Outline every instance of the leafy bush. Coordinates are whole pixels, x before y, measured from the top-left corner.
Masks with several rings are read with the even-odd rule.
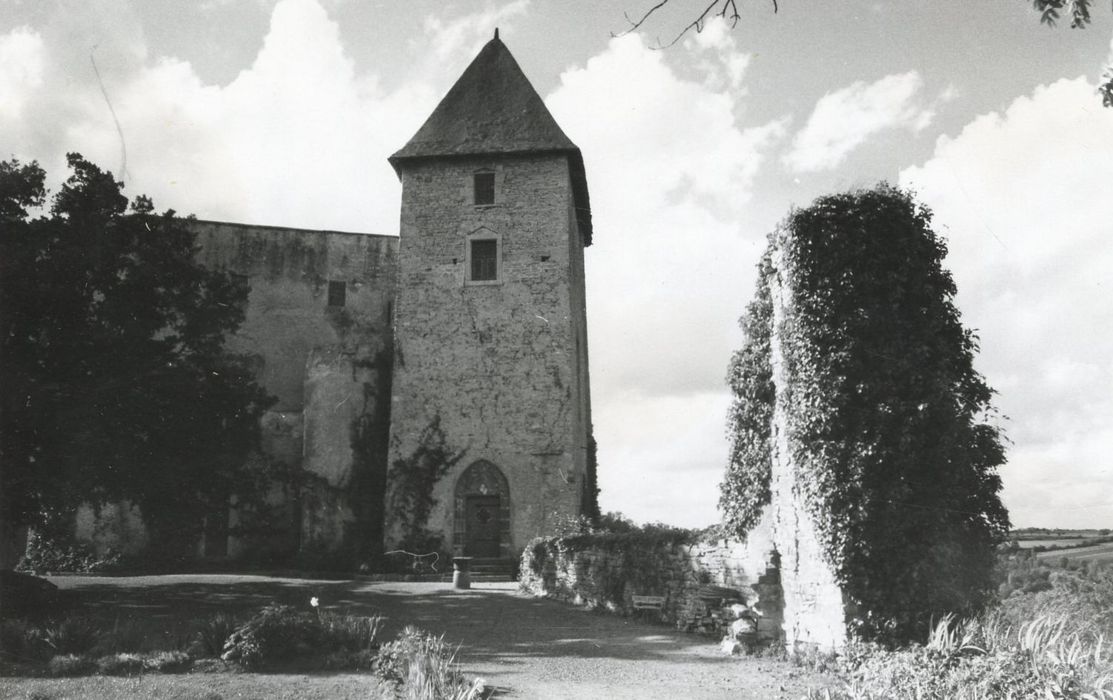
[[[252,670],[282,668],[286,670],[293,668],[312,669],[327,668],[334,669],[369,668],[373,661],[381,619],[304,611],[300,611],[290,606],[270,605],[232,632],[223,647],[222,658]]]
[[[468,683],[455,662],[455,651],[442,639],[408,625],[394,641],[384,644],[380,650],[375,667],[378,676],[397,687],[399,697],[410,700],[470,700],[482,697],[484,685],[479,678]]]
[[[58,655],[51,658],[48,664],[48,671],[51,676],[69,676],[88,675],[94,673],[97,669],[97,663],[88,656],[71,655]]]
[[[118,553],[111,551],[99,557],[91,546],[65,537],[54,537],[32,530],[28,537],[28,541],[24,556],[16,567],[18,571],[40,574],[58,572],[88,573],[108,570],[119,564],[121,558]]]
[[[146,655],[143,659],[143,666],[145,670],[163,673],[178,673],[186,671],[192,666],[193,660],[186,652],[178,651],[162,651]]]
[[[249,669],[262,669],[305,662],[319,653],[322,631],[321,625],[315,613],[299,611],[290,606],[272,605],[265,608],[233,632],[226,641],[222,657],[225,661],[233,661]]]
[[[96,662],[97,670],[104,675],[125,676],[136,675],[144,671],[144,658],[140,655],[132,653],[119,653],[101,657]]]

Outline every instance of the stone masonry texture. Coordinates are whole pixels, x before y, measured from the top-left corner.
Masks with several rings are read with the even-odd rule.
[[[401,468],[419,450],[419,437],[434,422],[442,429],[448,451],[462,457],[431,491],[435,503],[426,526],[431,532],[445,533],[445,545],[462,554],[464,543],[454,529],[457,479],[479,459],[497,466],[509,485],[509,541],[501,543],[503,557],[520,551],[527,541],[550,530],[559,518],[579,515],[586,462],[589,409],[582,242],[576,223],[567,155],[539,154],[411,160],[400,166],[403,185],[391,420],[390,465]],[[499,280],[495,283],[468,283],[467,246],[471,236],[494,237],[499,241]],[[496,172],[495,205],[473,205],[473,174],[484,169]],[[404,535],[392,493],[387,495],[387,537],[395,543]]]

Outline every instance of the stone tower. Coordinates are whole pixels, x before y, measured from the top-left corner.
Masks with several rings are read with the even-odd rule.
[[[440,545],[457,555],[504,558],[516,555],[531,538],[549,532],[559,518],[580,515],[585,501],[590,417],[584,278],[584,248],[591,243],[592,227],[582,155],[555,121],[496,32],[412,139],[390,159],[403,185],[396,302],[390,439],[385,510],[387,546],[433,547]]]

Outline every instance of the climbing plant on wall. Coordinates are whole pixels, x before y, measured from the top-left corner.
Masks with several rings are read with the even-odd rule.
[[[874,189],[823,197],[807,208],[793,211],[772,236],[762,264],[757,296],[742,320],[748,340],[731,362],[733,451],[721,495],[727,520],[741,532],[754,523],[769,500],[770,427],[775,402],[783,402],[789,449],[809,513],[855,615],[856,628],[863,636],[891,640],[914,638],[944,612],[970,613],[985,603],[993,588],[994,549],[1007,533],[1008,517],[999,497],[1001,482],[996,470],[1004,462],[1003,437],[993,421],[992,391],[972,365],[978,339],[962,325],[954,300],[955,284],[942,265],[947,246],[931,229],[931,213],[903,191],[882,184]],[[774,386],[770,364],[783,361],[784,386]],[[772,308],[780,303],[784,321],[774,329]],[[773,358],[772,335],[778,335],[781,357]],[[782,289],[781,298],[771,293],[773,281]]]
[[[738,533],[748,532],[757,522],[764,507],[770,500],[770,438],[774,392],[770,362],[770,337],[772,309],[768,285],[759,283],[755,298],[740,321],[745,335],[745,344],[733,356],[729,367],[727,379],[735,398],[728,417],[728,435],[731,445],[728,470],[720,487],[720,508],[727,526]],[[759,279],[763,281],[771,269],[768,253],[759,264]]]
[[[444,544],[440,535],[432,532],[427,527],[430,514],[437,502],[433,495],[434,487],[448,472],[456,464],[466,455],[466,451],[452,452],[448,447],[439,416],[435,416],[423,430],[419,438],[417,447],[409,457],[395,460],[391,465],[388,477],[391,487],[388,510],[395,517],[400,533],[399,547],[416,552],[444,550]]]

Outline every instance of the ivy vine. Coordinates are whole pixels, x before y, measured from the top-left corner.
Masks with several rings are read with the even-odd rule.
[[[770,348],[772,316],[772,304],[768,284],[759,283],[756,295],[740,322],[745,335],[745,344],[733,355],[728,372],[727,381],[735,397],[729,415],[727,431],[730,442],[730,457],[725,477],[720,486],[720,509],[724,516],[725,524],[736,533],[744,534],[755,526],[770,498],[771,458],[771,428],[775,393],[770,362]],[[768,252],[759,264],[759,280],[764,281],[772,269]]]
[[[442,536],[429,530],[427,526],[430,513],[437,502],[433,495],[435,486],[466,454],[466,450],[454,453],[448,448],[440,417],[436,415],[420,434],[417,447],[409,457],[396,459],[391,466],[388,478],[391,485],[389,510],[396,519],[401,531],[401,539],[396,545],[411,551],[436,551],[445,549]]]
[[[994,421],[991,389],[972,365],[978,338],[963,326],[954,302],[955,284],[942,265],[947,246],[931,229],[931,212],[905,192],[884,184],[873,189],[823,197],[807,208],[793,211],[772,236],[763,261],[757,296],[742,320],[748,339],[731,364],[733,450],[721,498],[727,521],[741,532],[752,526],[769,500],[770,424],[774,400],[785,402],[789,447],[801,475],[799,484],[822,543],[856,615],[855,624],[861,636],[895,642],[919,637],[930,623],[944,613],[972,614],[992,595],[994,549],[1008,531],[1008,517],[999,497],[1001,482],[996,470],[1004,461],[1003,436]],[[778,274],[786,299],[785,318],[779,330],[787,385],[775,392],[769,364],[772,321],[769,279]]]

